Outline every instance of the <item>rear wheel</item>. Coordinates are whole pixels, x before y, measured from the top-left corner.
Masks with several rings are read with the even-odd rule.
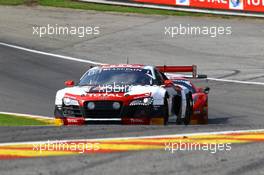
[[[186,98],[186,109],[185,116],[183,120],[183,123],[186,125],[190,124],[191,118],[193,111],[193,103],[191,94],[188,94]]]
[[[177,125],[181,125],[182,123],[181,114],[179,113],[178,117],[177,115],[176,123]]]
[[[207,99],[206,104],[204,108],[203,120],[203,124],[208,124],[208,101]]]
[[[163,117],[164,121],[164,125],[168,125],[169,112],[168,109],[169,111],[168,102],[168,97],[165,97],[164,102],[164,110],[163,108],[164,112],[163,111],[164,115],[164,119]]]
[[[182,113],[181,109],[182,97],[180,96],[176,96],[175,98],[175,102],[173,106],[174,106],[175,115],[177,116],[176,120],[176,124],[179,125],[182,123],[181,114]]]

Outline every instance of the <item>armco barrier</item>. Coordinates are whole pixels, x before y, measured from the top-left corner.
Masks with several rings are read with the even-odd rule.
[[[216,9],[226,10],[230,10],[235,11],[233,10],[252,12],[260,12],[264,13],[264,0],[133,0],[136,2],[152,3],[155,4],[169,5],[184,6],[196,8]]]

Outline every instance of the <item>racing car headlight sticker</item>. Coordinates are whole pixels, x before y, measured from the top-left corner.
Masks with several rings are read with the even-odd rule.
[[[137,99],[132,101],[130,104],[130,106],[141,105],[151,105],[153,101],[153,98],[151,97],[147,97],[145,98]]]
[[[95,103],[93,102],[88,102],[87,107],[90,111],[91,110],[95,109]]]
[[[121,106],[119,102],[114,102],[113,105],[113,109],[117,110],[120,109]]]
[[[63,101],[66,106],[74,105],[77,106],[79,105],[78,101],[70,98],[64,98]]]

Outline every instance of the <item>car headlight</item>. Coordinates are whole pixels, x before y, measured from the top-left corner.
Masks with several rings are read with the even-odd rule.
[[[89,102],[87,103],[87,107],[90,111],[91,110],[95,109],[95,103],[93,102]]]
[[[134,100],[131,102],[130,101],[130,106],[139,105],[151,105],[153,101],[153,98],[151,97],[144,97],[146,98],[142,98]]]
[[[64,98],[63,101],[66,106],[74,105],[77,106],[79,105],[78,101],[70,98]]]

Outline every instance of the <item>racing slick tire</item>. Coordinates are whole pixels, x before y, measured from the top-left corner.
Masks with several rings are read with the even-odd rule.
[[[55,106],[54,113],[55,118],[61,118],[61,119],[65,118],[63,114],[62,110],[59,110],[58,106]]]
[[[176,124],[179,125],[183,124],[182,123],[182,120],[178,114],[176,121]]]
[[[169,111],[168,103],[168,97],[165,97],[164,100],[164,110],[163,108],[164,112],[163,111],[164,115],[164,125],[168,125],[169,113],[168,109]]]
[[[193,111],[193,106],[192,95],[190,94],[189,93],[186,97],[186,102],[187,102],[186,106],[186,110],[184,120],[183,118],[183,123],[186,125],[190,124],[191,118]]]
[[[182,123],[181,112],[182,114],[181,104],[182,106],[181,102],[182,98],[183,97],[179,96],[176,98],[175,98],[174,103],[173,107],[174,105],[174,110],[177,117],[176,120],[176,125],[181,125]]]

